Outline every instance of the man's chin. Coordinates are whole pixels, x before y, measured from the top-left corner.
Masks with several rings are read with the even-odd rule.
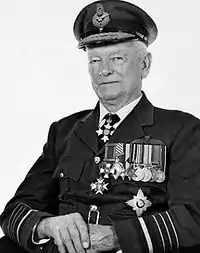
[[[105,101],[113,101],[117,100],[120,96],[120,94],[104,94],[99,96],[100,100]]]

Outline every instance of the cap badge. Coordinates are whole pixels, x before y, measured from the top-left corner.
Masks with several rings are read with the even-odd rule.
[[[109,23],[110,19],[111,21],[110,14],[104,11],[104,8],[102,4],[97,4],[97,7],[95,15],[94,14],[93,19],[92,21],[94,26],[99,28],[101,33],[102,29],[103,31],[103,27],[104,27]]]
[[[137,216],[140,217],[144,211],[146,211],[148,207],[150,207],[152,204],[147,198],[144,194],[142,190],[140,189],[139,189],[136,196],[133,196],[133,199],[127,201],[126,204],[132,207],[134,211],[136,211]]]

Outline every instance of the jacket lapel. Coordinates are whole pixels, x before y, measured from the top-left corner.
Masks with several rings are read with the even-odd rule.
[[[153,105],[149,102],[144,93],[141,99],[137,105],[126,118],[122,121],[113,134],[108,142],[109,143],[119,143],[117,142],[129,143],[134,140],[140,138],[144,137],[146,135],[145,131],[145,127],[154,124],[154,109]],[[96,132],[97,127],[98,129],[99,111],[99,103],[97,103],[95,109],[80,121],[74,131],[76,137],[80,139],[93,153],[98,154],[103,152],[104,147],[100,150],[98,150],[98,138]]]
[[[139,138],[143,137],[146,135],[145,131],[145,127],[148,126],[152,125],[154,122],[154,108],[152,104],[148,101],[144,93],[141,99],[134,109],[131,112],[120,124],[115,131],[108,142],[111,143],[115,143],[120,142],[127,143]]]
[[[91,151],[95,153],[98,151],[98,141],[96,131],[98,125],[99,115],[99,104],[98,102],[94,110],[81,120],[80,121],[74,131],[75,134],[77,138],[79,138]]]

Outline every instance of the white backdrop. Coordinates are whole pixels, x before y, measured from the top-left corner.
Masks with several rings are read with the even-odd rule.
[[[93,1],[85,0],[0,0],[0,83],[1,87],[0,98],[0,111],[1,115],[0,134],[1,143],[0,148],[1,159],[0,176],[0,212],[2,212],[6,203],[13,195],[17,187],[23,179],[33,163],[41,153],[51,123],[76,111],[89,108],[93,108],[96,102],[96,98],[91,88],[89,76],[87,72],[87,58],[85,53],[77,49],[77,43],[74,38],[72,30],[74,19],[83,6]],[[159,31],[159,35],[155,43],[149,49],[153,55],[153,66],[149,76],[144,83],[144,88],[149,98],[155,105],[166,108],[174,108],[187,111],[200,117],[200,110],[199,65],[200,53],[198,44],[200,39],[199,26],[199,12],[200,2],[196,0],[187,1],[177,0],[162,1],[158,0],[134,0],[134,3],[145,9],[157,23]]]

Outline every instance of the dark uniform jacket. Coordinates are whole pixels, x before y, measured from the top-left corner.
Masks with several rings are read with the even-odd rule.
[[[161,109],[153,106],[144,95],[138,104],[117,128],[107,143],[130,143],[147,137],[162,143],[166,149],[166,163],[165,180],[159,183],[150,181],[146,182],[119,178],[118,179],[110,178],[108,188],[103,194],[96,194],[91,190],[90,183],[95,182],[99,174],[99,165],[104,157],[104,147],[98,151],[98,143],[96,131],[98,127],[99,113],[99,105],[93,110],[79,112],[52,124],[49,131],[48,140],[43,149],[43,153],[30,170],[14,196],[8,203],[0,218],[0,223],[5,234],[21,245],[29,252],[41,252],[40,246],[32,244],[32,231],[35,224],[43,217],[68,214],[74,212],[79,212],[87,223],[90,205],[96,205],[100,211],[100,217],[99,224],[110,224],[114,226],[117,233],[121,249],[125,253],[147,253],[152,246],[154,252],[177,252],[177,249],[190,248],[200,243],[200,121],[193,116],[179,111]],[[140,188],[152,204],[142,215],[140,220],[131,206],[127,206],[126,202],[136,196]],[[42,248],[48,252],[48,248],[54,242],[49,242]]]

